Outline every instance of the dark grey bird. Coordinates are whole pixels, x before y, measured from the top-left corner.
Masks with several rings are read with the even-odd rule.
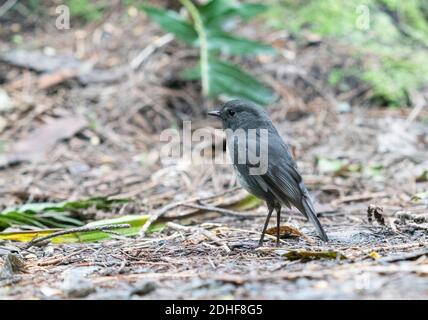
[[[229,133],[243,130],[248,133],[244,142],[232,134],[227,134],[227,143],[232,163],[240,183],[247,191],[259,198],[265,200],[268,208],[268,213],[259,243],[260,247],[263,243],[263,239],[273,211],[275,208],[277,216],[277,245],[279,245],[280,217],[282,204],[291,209],[291,205],[297,208],[314,226],[319,237],[325,241],[329,240],[316,215],[314,207],[295,162],[286,143],[282,139],[273,125],[271,119],[264,109],[249,101],[233,100],[228,102],[219,110],[210,112],[207,114],[221,118],[224,129]],[[251,168],[255,168],[256,164],[249,159],[262,159],[262,152],[267,152],[267,165],[264,172],[257,173],[251,172]],[[267,137],[267,146],[263,149],[263,137]],[[240,153],[244,150],[246,157],[242,158]],[[251,136],[251,131],[256,133]]]

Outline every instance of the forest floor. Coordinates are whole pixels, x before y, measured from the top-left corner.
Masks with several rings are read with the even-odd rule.
[[[340,65],[346,49],[324,40],[299,45],[279,31],[263,39],[278,46],[287,43],[287,55],[241,62],[274,88],[280,99],[268,109],[279,131],[290,144],[331,242],[325,243],[317,239],[311,225],[296,211],[283,210],[282,224],[290,227],[277,248],[273,236],[267,237],[263,247],[255,249],[267,212],[265,205],[249,205],[245,191],[239,188],[230,166],[188,162],[161,163],[158,152],[164,144],[159,139],[160,131],[184,120],[192,120],[192,128],[219,128],[219,123],[204,116],[213,104],[200,98],[198,83],[181,81],[177,75],[181,66],[195,62],[194,52],[163,36],[162,32],[144,16],[123,19],[123,12],[112,11],[103,21],[61,32],[48,23],[31,28],[19,24],[22,44],[12,44],[4,39],[14,24],[7,25],[0,35],[0,52],[8,52],[0,61],[1,98],[0,130],[3,152],[0,156],[0,209],[32,202],[52,202],[103,196],[133,199],[131,203],[117,205],[113,210],[83,210],[79,217],[86,221],[136,214],[161,214],[170,221],[159,231],[135,237],[125,237],[112,234],[109,240],[94,243],[44,244],[26,249],[23,243],[0,240],[0,299],[62,299],[66,298],[109,299],[428,299],[428,111],[421,108],[389,109],[375,106],[366,99],[367,88],[356,87],[346,95],[337,95],[324,81],[328,67]],[[72,71],[83,66],[86,61],[96,66],[86,77],[78,77]],[[136,58],[148,46],[154,49],[142,61]],[[34,47],[44,52],[43,56],[34,55]],[[332,47],[338,55],[331,59]],[[63,55],[59,62],[52,57]]]

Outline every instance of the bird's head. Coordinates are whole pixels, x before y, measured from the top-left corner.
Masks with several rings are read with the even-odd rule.
[[[222,121],[224,129],[228,129],[235,130],[240,128],[244,129],[263,128],[268,126],[271,122],[270,118],[264,109],[249,101],[239,100],[232,100],[225,103],[221,109],[219,110],[208,112],[208,114],[214,116],[219,117]]]

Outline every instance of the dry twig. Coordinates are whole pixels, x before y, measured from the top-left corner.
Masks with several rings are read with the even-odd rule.
[[[237,190],[239,188],[233,188],[231,189],[216,195],[213,195],[205,197],[193,198],[177,202],[171,203],[161,208],[154,214],[150,217],[141,229],[140,234],[140,236],[146,235],[145,234],[151,225],[153,223],[157,220],[163,216],[169,211],[180,206],[193,202],[199,202],[205,200],[207,200],[225,195],[226,194]]]
[[[132,70],[137,70],[149,57],[151,55],[158,49],[172,41],[174,39],[174,35],[170,33],[168,33],[163,36],[157,39],[151,44],[146,47],[130,62],[130,66]]]
[[[80,232],[106,231],[108,230],[125,228],[129,228],[131,226],[128,224],[114,224],[110,225],[91,227],[84,227],[70,228],[65,230],[61,230],[45,236],[31,240],[25,247],[25,249],[27,249],[36,244],[56,237],[62,235]]]
[[[226,209],[213,206],[196,204],[185,203],[180,205],[183,206],[200,210],[209,211],[215,212],[227,215],[229,215],[242,218],[246,218],[248,217],[253,218],[254,216],[253,214],[249,214],[241,213],[234,211]]]

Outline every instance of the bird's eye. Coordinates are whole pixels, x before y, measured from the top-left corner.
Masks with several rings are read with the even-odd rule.
[[[235,111],[231,110],[230,111],[229,109],[228,114],[233,117],[235,115]]]

